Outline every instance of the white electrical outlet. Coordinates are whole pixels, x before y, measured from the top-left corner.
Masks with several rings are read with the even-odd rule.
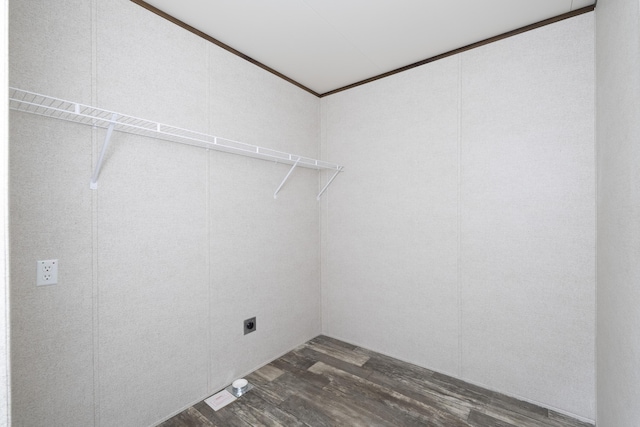
[[[58,259],[52,260],[45,260],[37,261],[37,286],[40,286],[57,284],[58,278]]]

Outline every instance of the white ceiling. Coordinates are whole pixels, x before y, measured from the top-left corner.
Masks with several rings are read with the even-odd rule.
[[[320,94],[328,92],[509,31],[594,4],[596,0],[268,0],[145,0],[151,5],[237,50]]]

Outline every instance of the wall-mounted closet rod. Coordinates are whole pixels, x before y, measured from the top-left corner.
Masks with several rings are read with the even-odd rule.
[[[210,135],[159,123],[49,96],[15,88],[9,88],[10,109],[106,129],[108,134],[104,144],[101,155],[91,180],[90,188],[97,189],[97,181],[103,164],[104,156],[110,140],[110,132],[116,131],[160,139],[220,151],[319,170],[333,170],[337,173],[332,177],[327,186],[344,167],[337,164],[296,155]],[[284,185],[284,180],[276,192]],[[325,187],[318,197],[325,191]],[[291,174],[293,167],[286,178]]]

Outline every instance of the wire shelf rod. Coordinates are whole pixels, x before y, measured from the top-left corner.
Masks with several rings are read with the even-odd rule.
[[[296,166],[321,170],[334,170],[335,174],[318,196],[322,194],[338,173],[343,170],[343,166],[333,163],[305,157],[237,141],[231,140],[123,114],[16,88],[9,88],[10,109],[109,130],[101,155],[91,180],[90,187],[96,188],[104,154],[111,138],[111,132],[115,131],[143,136],[246,156],[265,160],[294,165],[276,192],[275,196]]]

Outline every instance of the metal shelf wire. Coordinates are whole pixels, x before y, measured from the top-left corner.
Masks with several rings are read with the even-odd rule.
[[[296,166],[320,170],[331,170],[335,172],[325,187],[318,195],[318,200],[338,173],[343,170],[343,166],[332,163],[223,138],[164,124],[53,97],[15,88],[9,88],[9,107],[14,110],[59,119],[108,130],[101,156],[91,181],[91,188],[97,188],[97,180],[102,165],[103,155],[108,146],[112,131],[121,132],[149,137],[194,146],[292,165],[293,166],[274,195],[276,195],[293,170]]]

